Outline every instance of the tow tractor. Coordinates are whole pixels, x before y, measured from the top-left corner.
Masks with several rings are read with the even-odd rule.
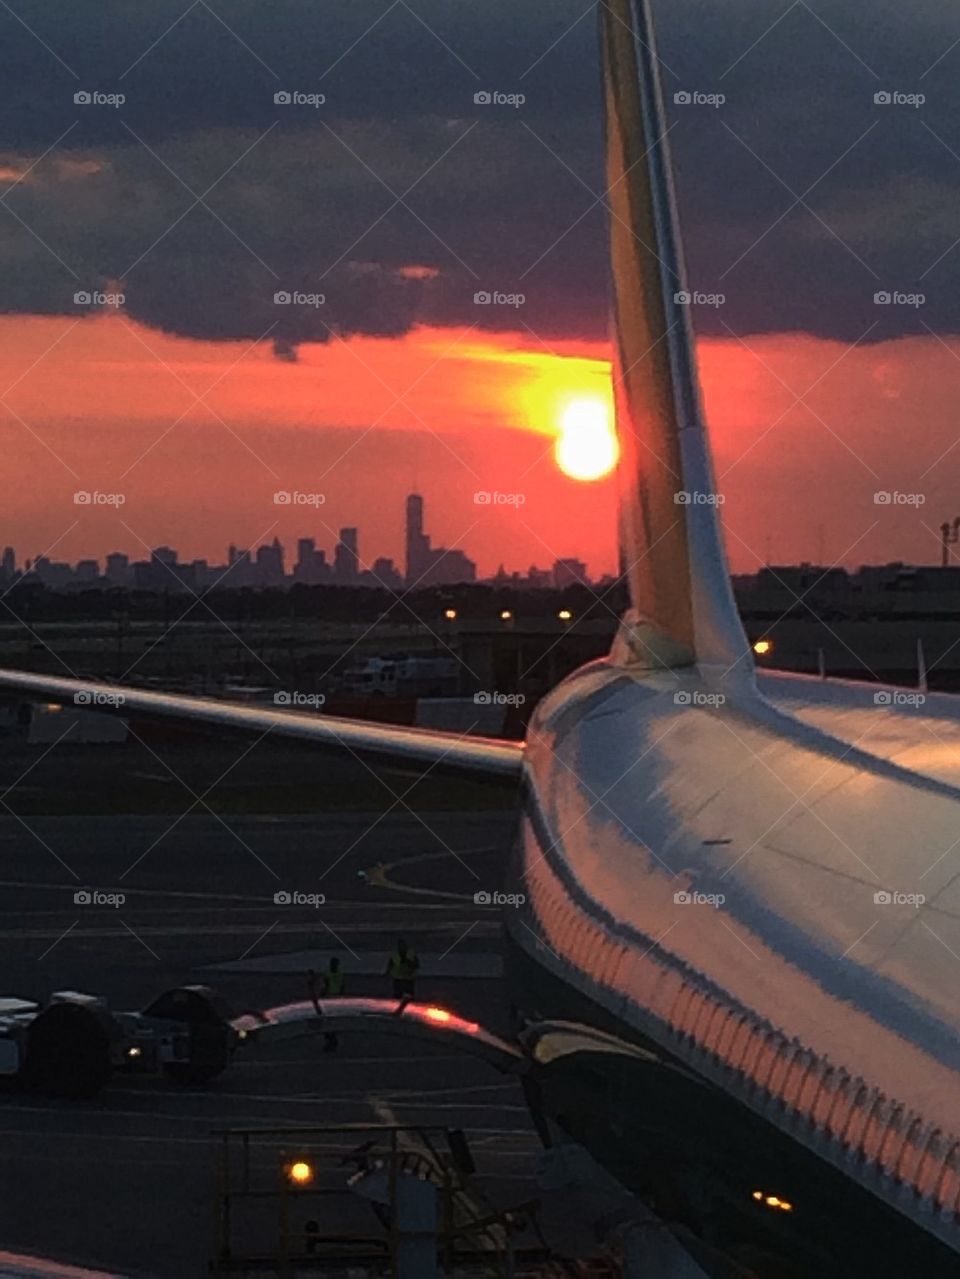
[[[72,1099],[95,1097],[116,1071],[163,1075],[180,1084],[195,1084],[209,1081],[225,1071],[238,1038],[224,1003],[210,987],[196,985],[174,988],[164,993],[141,1011],[113,1011],[104,998],[70,990],[55,991],[45,1005],[17,998],[0,998],[0,1077],[47,1095]]]

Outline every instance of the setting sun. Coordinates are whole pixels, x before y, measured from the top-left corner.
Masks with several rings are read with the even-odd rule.
[[[555,449],[555,457],[559,467],[569,477],[583,481],[599,480],[609,474],[616,465],[619,455],[619,448],[612,422],[609,405],[600,397],[578,398],[569,403],[563,413]]]

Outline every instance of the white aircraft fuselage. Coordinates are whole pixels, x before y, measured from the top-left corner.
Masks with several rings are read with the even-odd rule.
[[[543,1054],[543,1109],[636,1188],[672,1186],[681,1217],[708,1194],[718,1209],[792,1239],[789,1256],[812,1249],[820,1275],[833,1273],[819,1253],[843,1259],[838,1274],[893,1275],[928,1247],[926,1275],[957,1273],[957,1212],[960,1202],[960,1073],[956,1013],[960,920],[953,903],[952,849],[960,832],[960,792],[939,780],[904,768],[787,715],[743,681],[705,681],[695,668],[641,672],[603,660],[573,674],[539,705],[527,737],[525,794],[513,888],[526,898],[522,908],[506,910],[513,987],[529,1039],[551,1022]],[[895,711],[873,710],[878,732]],[[852,1233],[858,1242],[854,1261],[842,1241]],[[560,1048],[555,1023],[570,1023]],[[605,1047],[590,1038],[593,1029],[610,1038]],[[878,1247],[866,1246],[862,1232],[874,1231]]]

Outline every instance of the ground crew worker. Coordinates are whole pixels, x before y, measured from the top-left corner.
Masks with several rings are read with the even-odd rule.
[[[319,977],[315,970],[308,969],[306,975],[306,980],[309,997],[318,1016],[322,1016],[322,1010],[319,1003]]]
[[[330,959],[327,971],[323,974],[321,994],[325,998],[338,998],[343,996],[345,989],[344,975],[341,970],[339,958],[335,956]],[[338,1034],[328,1031],[324,1036],[324,1052],[333,1053],[337,1052],[339,1045]]]
[[[400,938],[394,951],[388,962],[386,973],[393,981],[393,996],[398,999],[413,999],[415,978],[420,966],[419,958],[414,950],[408,947],[404,939]]]

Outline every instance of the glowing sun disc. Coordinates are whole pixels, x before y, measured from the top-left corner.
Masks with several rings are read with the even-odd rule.
[[[619,445],[613,429],[607,404],[600,398],[585,398],[572,401],[564,411],[554,452],[557,464],[567,476],[582,481],[595,481],[608,475],[616,466],[619,456]]]

